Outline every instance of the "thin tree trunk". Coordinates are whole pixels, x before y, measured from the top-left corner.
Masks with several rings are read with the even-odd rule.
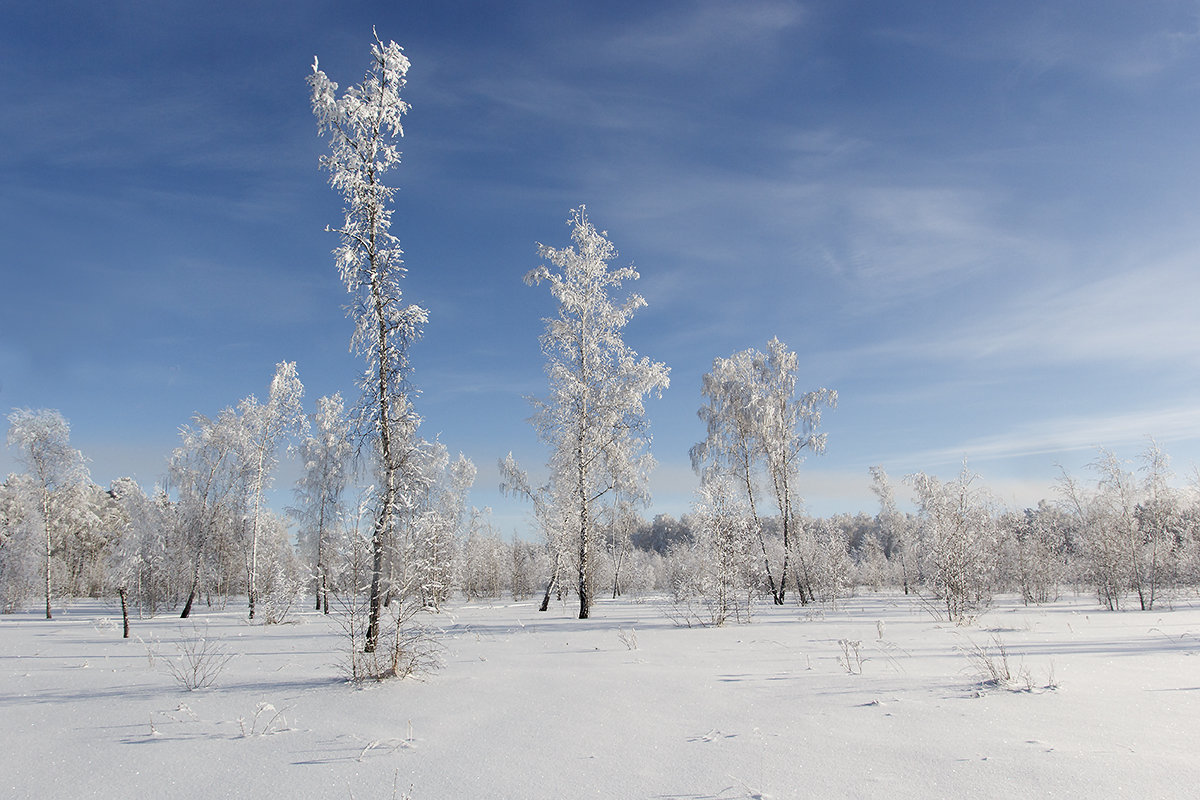
[[[381,612],[382,598],[383,535],[381,529],[386,523],[386,509],[381,513],[381,517],[377,524],[372,544],[372,577],[369,601],[369,613],[364,652],[369,653],[375,652],[379,634],[379,621]]]
[[[383,265],[379,261],[376,238],[379,225],[374,209],[368,209],[369,246],[368,255],[371,266],[371,292],[377,321],[375,351],[378,368],[376,379],[376,401],[379,411],[380,454],[385,474],[384,494],[373,538],[373,564],[368,626],[364,652],[375,652],[379,634],[379,621],[382,601],[381,592],[384,543],[390,531],[395,511],[397,467],[393,451],[389,389],[389,339],[384,308]],[[374,187],[376,179],[372,171],[368,182]]]
[[[194,587],[189,594],[184,607],[179,618],[184,619],[189,618],[196,595],[196,591]]]
[[[554,545],[552,541],[551,545],[554,552],[551,572],[547,583],[545,592],[542,603],[539,610],[543,612],[548,611],[551,593],[557,589],[561,593],[561,588],[559,585],[561,577],[560,573],[561,565],[561,552],[558,546]]]
[[[321,611],[323,596],[325,588],[325,580],[323,558],[323,543],[325,502],[322,490],[319,500],[320,504],[318,518],[316,566],[315,584],[315,610]]]
[[[181,619],[187,619],[190,615],[194,601],[198,593],[200,569],[200,558],[198,553],[196,559],[191,586],[188,597],[181,615]]]
[[[45,530],[45,558],[44,567],[45,589],[45,616],[47,620],[52,619],[51,604],[51,571],[52,539],[49,506],[49,490],[43,489],[43,519]]]
[[[266,449],[268,439],[272,437],[272,421],[268,412],[262,435],[262,439],[259,443],[257,473],[255,487],[255,505],[252,529],[251,555],[248,592],[249,610],[249,618],[254,620],[257,598],[257,572],[258,550],[260,535],[260,527],[261,505],[266,466]]]
[[[126,587],[123,585],[118,588],[121,605],[123,624],[123,638],[128,639],[130,636],[130,623],[129,618]]]
[[[772,572],[763,533],[762,523],[757,513],[754,496],[753,484],[750,473],[750,468],[748,456],[743,458],[741,478],[743,478],[753,522],[762,553],[765,573],[768,579],[769,589],[776,605],[781,605],[781,601]]]
[[[590,538],[588,528],[588,501],[586,495],[586,470],[583,460],[582,434],[581,432],[579,450],[577,454],[579,460],[577,492],[579,492],[580,508],[579,593],[580,604],[579,619],[588,619],[590,614],[591,596],[589,574]]]

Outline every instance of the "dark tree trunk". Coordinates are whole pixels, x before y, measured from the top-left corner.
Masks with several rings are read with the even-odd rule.
[[[373,560],[372,577],[369,602],[369,617],[364,652],[371,653],[375,651],[379,635],[379,621],[383,602],[382,593],[382,573],[383,551],[381,536],[377,530],[373,545]]]
[[[127,598],[127,589],[122,585],[118,590],[121,604],[123,623],[123,638],[128,639],[130,636],[130,627]]]

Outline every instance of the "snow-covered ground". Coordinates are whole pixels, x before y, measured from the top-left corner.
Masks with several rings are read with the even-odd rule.
[[[1083,597],[1029,610],[1004,600],[969,628],[939,622],[920,603],[896,594],[865,594],[830,607],[760,607],[753,624],[719,628],[679,628],[664,612],[663,601],[601,601],[590,621],[573,620],[569,604],[540,615],[531,603],[460,604],[429,620],[444,628],[444,668],[423,680],[392,681],[358,688],[346,682],[339,667],[344,642],[338,625],[313,612],[298,613],[293,624],[262,626],[244,622],[244,607],[201,611],[196,626],[168,615],[134,622],[135,639],[122,640],[115,608],[79,601],[47,621],[30,612],[0,618],[0,797],[39,797],[552,798],[1105,797],[1195,797],[1200,790],[1200,602],[1179,602],[1173,611],[1107,613]],[[209,638],[234,655],[211,688],[185,692],[164,667],[180,639],[206,630]],[[1001,668],[997,642],[1004,643],[1011,686],[986,683],[979,647]]]

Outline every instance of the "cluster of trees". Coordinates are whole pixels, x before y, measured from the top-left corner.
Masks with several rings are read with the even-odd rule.
[[[0,484],[0,608],[9,612],[41,593],[49,619],[54,597],[116,596],[144,615],[175,608],[186,619],[198,599],[223,604],[236,595],[248,598],[248,616],[277,622],[310,581],[317,608],[328,612],[330,591],[355,592],[358,587],[347,583],[371,530],[365,522],[369,500],[354,506],[347,501],[353,481],[364,476],[341,395],[319,398],[315,414],[305,416],[301,404],[303,390],[293,362],[279,363],[265,403],[252,395],[212,417],[197,415],[181,431],[181,443],[171,455],[166,481],[147,494],[135,480],[121,477],[105,490],[90,481],[84,456],[69,445],[69,425],[57,410],[18,410],[9,415],[8,443],[27,470]],[[405,503],[402,523],[383,549],[382,568],[392,585],[412,586],[424,605],[435,606],[451,591],[456,546],[476,468],[464,455],[452,461],[444,444],[420,441],[415,449],[423,481]],[[270,511],[264,501],[285,448],[297,452],[302,468],[294,490],[296,501],[286,517]]]
[[[892,587],[917,595],[950,620],[966,623],[986,609],[995,592],[1017,592],[1027,605],[1056,601],[1063,591],[1094,594],[1102,607],[1115,611],[1136,601],[1136,607],[1148,611],[1200,584],[1200,479],[1188,490],[1176,488],[1166,453],[1152,441],[1132,465],[1104,449],[1090,466],[1090,482],[1064,473],[1053,497],[1020,511],[1004,508],[965,464],[955,479],[946,481],[921,472],[906,477],[915,499],[915,512],[899,510],[893,485],[882,467],[871,467],[872,486],[879,500],[879,512],[819,519],[798,515],[787,526],[778,515],[766,518],[756,514],[747,492],[737,492],[727,476],[704,482],[692,513],[680,520],[687,533],[666,549],[669,560],[686,560],[672,569],[676,599],[702,600],[713,622],[746,618],[755,600],[768,597],[777,602],[781,588],[792,588],[800,603],[837,598],[859,587]],[[789,553],[796,569],[783,572]]]

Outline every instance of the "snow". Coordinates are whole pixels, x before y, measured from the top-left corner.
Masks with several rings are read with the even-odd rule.
[[[532,603],[458,604],[427,619],[444,630],[444,668],[428,677],[354,687],[339,672],[343,636],[335,620],[306,610],[285,625],[248,624],[243,603],[219,611],[200,606],[197,624],[168,616],[134,621],[134,639],[121,640],[118,609],[96,602],[77,602],[45,621],[34,611],[0,617],[0,795],[16,798],[60,796],[442,798],[595,798],[1191,796],[1200,777],[1200,601],[1185,601],[1165,612],[1103,612],[1086,596],[1034,609],[1003,599],[973,625],[958,627],[938,620],[922,602],[893,593],[863,594],[831,606],[759,607],[753,624],[719,628],[679,627],[662,599],[598,601],[592,620],[574,620],[569,602],[540,614]],[[188,692],[163,668],[180,638],[200,631],[234,656],[210,688]],[[970,652],[1003,643],[1014,679],[1008,687],[985,683]]]

